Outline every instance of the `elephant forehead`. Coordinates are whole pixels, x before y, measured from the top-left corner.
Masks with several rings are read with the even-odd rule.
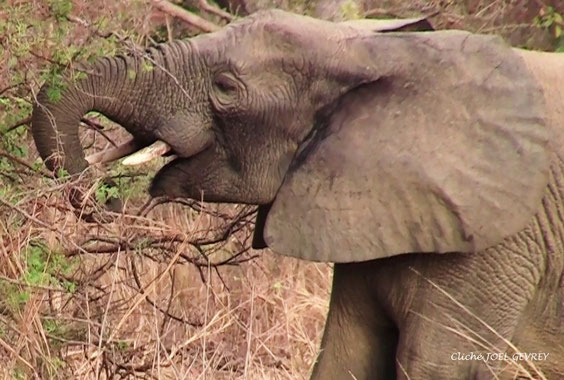
[[[367,30],[362,30],[346,25],[342,25],[305,16],[298,15],[278,10],[268,10],[259,12],[232,24],[216,32],[196,37],[192,39],[199,51],[215,51],[217,59],[238,59],[248,63],[257,58],[277,56],[281,58],[286,57],[293,52],[297,52],[302,55],[326,50],[326,44],[330,45],[340,43],[348,37],[372,33]]]

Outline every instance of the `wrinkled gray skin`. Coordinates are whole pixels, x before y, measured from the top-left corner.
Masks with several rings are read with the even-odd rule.
[[[50,168],[62,165],[74,174],[87,167],[77,136],[78,119],[88,110],[98,110],[128,129],[142,146],[159,139],[171,145],[178,157],[158,172],[150,189],[150,194],[262,205],[254,245],[268,244],[276,252],[317,260],[336,261],[331,303],[320,354],[312,375],[312,379],[450,379],[513,378],[514,371],[502,372],[507,363],[498,361],[456,360],[456,353],[507,352],[511,343],[524,353],[548,353],[546,360],[532,362],[549,380],[564,377],[564,168],[562,158],[564,142],[564,57],[513,50],[493,38],[440,32],[380,34],[363,27],[338,25],[276,11],[256,14],[215,33],[180,42],[166,44],[147,50],[157,69],[141,71],[142,59],[133,57],[106,58],[89,67],[89,77],[69,87],[57,104],[48,101],[43,89],[33,115],[32,129],[38,150]],[[391,166],[400,163],[396,171],[371,174],[355,171],[356,158],[370,170],[386,160]],[[401,203],[386,192],[372,194],[383,183],[399,184],[405,178],[409,186],[399,188]],[[396,200],[399,208],[414,203],[400,219],[385,207]],[[415,170],[400,172],[411,163],[409,153],[423,151]],[[395,130],[407,134],[411,128],[424,134],[393,140]],[[424,185],[439,167],[441,181]],[[386,219],[400,226],[385,236]],[[465,139],[465,130],[477,126],[477,134]],[[389,142],[378,134],[389,129],[393,130]],[[294,201],[302,208],[284,216]],[[487,149],[491,134],[498,150]],[[374,216],[365,223],[354,223],[367,214]],[[456,137],[441,142],[442,131]],[[426,141],[426,133],[438,129],[439,133]],[[300,227],[289,234],[288,221]],[[363,137],[354,141],[352,126]],[[388,210],[376,226],[380,210]],[[339,170],[346,183],[332,174]],[[451,148],[454,156],[440,156]],[[329,208],[316,199],[334,203]],[[136,70],[135,79],[127,73]]]

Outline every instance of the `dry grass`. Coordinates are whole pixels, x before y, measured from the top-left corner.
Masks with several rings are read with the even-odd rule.
[[[125,214],[111,215],[100,210],[93,210],[94,218],[113,217],[112,223],[81,220],[61,195],[70,185],[53,184],[33,188],[29,195],[17,201],[2,201],[0,282],[3,286],[0,302],[0,355],[5,376],[47,378],[117,378],[138,375],[161,378],[262,379],[296,379],[307,375],[315,357],[327,307],[331,266],[302,262],[267,252],[254,252],[248,249],[252,214],[248,207],[216,205],[196,214],[190,206],[164,202],[147,212],[147,206],[127,205]],[[43,242],[43,268],[37,268],[30,247],[39,246],[39,241]],[[228,240],[207,244],[224,236],[225,229],[237,230]],[[46,276],[44,280],[35,280],[38,269]],[[17,302],[17,296],[26,298],[25,302]],[[145,215],[137,215],[142,208]]]

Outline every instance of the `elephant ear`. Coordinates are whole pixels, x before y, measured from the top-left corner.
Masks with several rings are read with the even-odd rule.
[[[424,17],[403,19],[365,19],[340,22],[339,25],[344,25],[353,27],[357,29],[366,30],[376,32],[421,31],[433,31],[434,29],[427,16]]]
[[[347,91],[318,122],[308,140],[302,144],[270,209],[266,205],[261,209],[257,242],[263,240],[276,252],[314,261],[357,262],[408,253],[476,252],[495,245],[503,239],[520,231],[529,223],[539,206],[547,183],[550,161],[548,128],[543,117],[543,94],[520,57],[497,38],[452,31],[429,33],[375,34],[367,47],[375,61],[366,64],[381,73],[378,79]]]

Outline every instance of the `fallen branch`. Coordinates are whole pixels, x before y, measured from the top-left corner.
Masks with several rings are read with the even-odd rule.
[[[166,0],[152,0],[153,5],[158,9],[163,12],[170,15],[181,19],[185,22],[205,32],[211,32],[216,31],[220,29],[220,27],[213,23],[198,16],[179,6],[173,4]]]

